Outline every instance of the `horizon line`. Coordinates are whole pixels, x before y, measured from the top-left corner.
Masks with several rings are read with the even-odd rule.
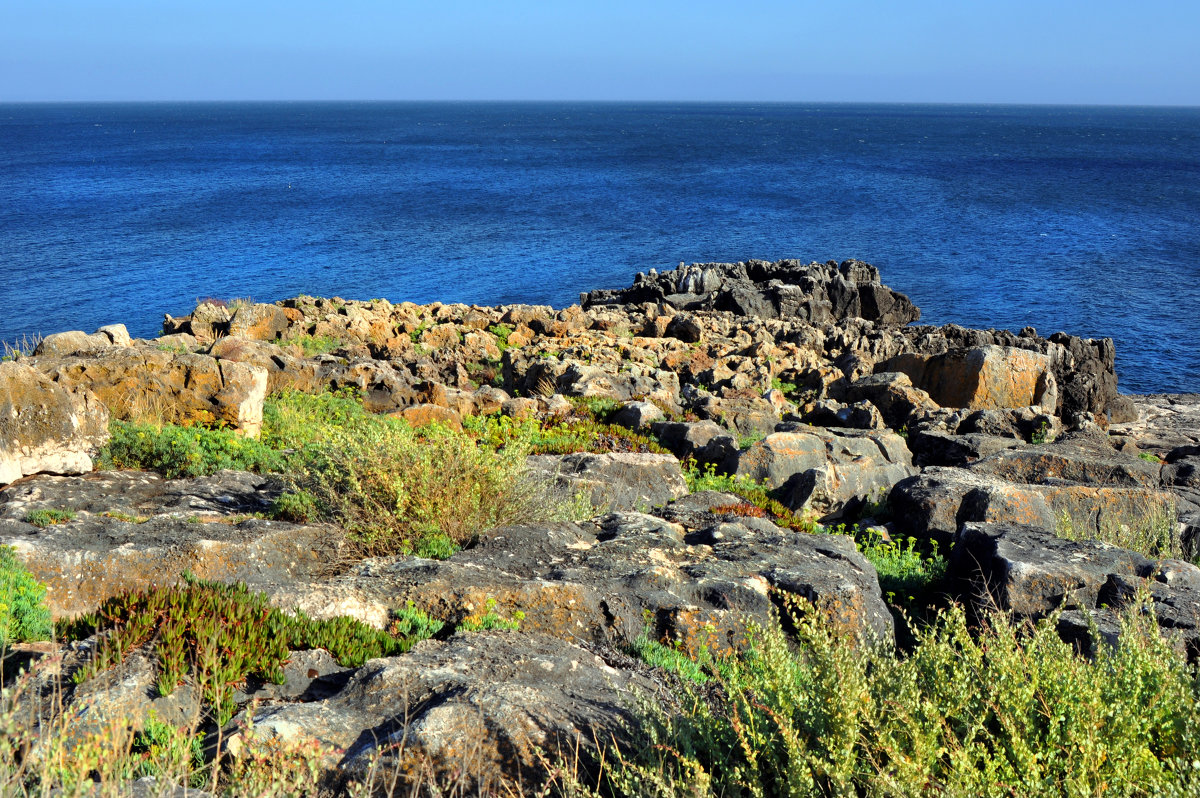
[[[790,100],[740,99],[530,99],[508,98],[498,99],[446,98],[435,99],[373,98],[342,99],[322,98],[285,99],[257,98],[227,99],[210,98],[174,99],[151,98],[147,99],[50,99],[16,100],[0,99],[0,106],[35,105],[75,105],[250,104],[516,104],[540,105],[557,104],[652,105],[717,105],[842,106],[859,105],[904,106],[1037,107],[1200,109],[1200,104],[1018,101],[882,100]]]

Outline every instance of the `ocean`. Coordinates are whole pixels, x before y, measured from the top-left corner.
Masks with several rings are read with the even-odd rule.
[[[0,341],[123,321],[135,336],[157,335],[163,314],[185,315],[202,296],[272,301],[303,293],[391,301],[572,304],[585,289],[626,286],[637,271],[705,261],[860,258],[879,266],[885,283],[909,295],[923,311],[923,322],[1108,336],[1116,340],[1120,388],[1126,392],[1200,391],[1200,109],[814,104],[444,103],[5,104],[0,111]]]

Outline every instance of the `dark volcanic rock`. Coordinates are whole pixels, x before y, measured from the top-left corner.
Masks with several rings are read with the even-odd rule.
[[[612,667],[596,654],[558,639],[527,632],[494,632],[460,633],[446,641],[422,641],[406,656],[372,660],[359,670],[339,693],[325,700],[306,703],[267,703],[252,710],[253,732],[256,738],[298,742],[315,739],[337,751],[335,764],[345,775],[361,777],[369,770],[373,756],[383,755],[384,780],[390,766],[402,769],[411,762],[396,757],[420,751],[450,771],[459,770],[480,781],[473,786],[484,793],[501,778],[519,779],[530,787],[538,782],[549,758],[615,741],[626,744],[638,697],[671,701],[663,686],[638,673]]]
[[[1011,524],[965,523],[958,534],[951,558],[949,576],[964,585],[964,592],[982,611],[994,608],[1011,611],[1019,617],[1040,617],[1061,607],[1072,609],[1097,607],[1102,588],[1113,574],[1135,577],[1148,577],[1155,569],[1154,563],[1141,555],[1100,542],[1064,540],[1042,530]]]
[[[601,305],[651,303],[664,303],[681,310],[724,310],[740,315],[776,319],[797,318],[820,324],[856,317],[886,325],[904,325],[919,318],[920,312],[906,297],[882,285],[875,267],[860,261],[850,261],[805,264],[797,260],[772,262],[752,260],[747,262],[694,264],[659,274],[638,274],[631,288],[616,290],[599,290],[581,295],[581,304],[585,309]],[[698,340],[692,336],[682,340]]]
[[[711,511],[741,503],[723,493],[684,498],[678,511],[669,506],[662,513],[685,524],[636,513],[616,513],[591,522],[509,527],[493,530],[477,546],[443,561],[398,557],[369,560],[327,583],[283,585],[271,591],[275,604],[297,607],[317,617],[348,614],[381,626],[391,610],[410,600],[442,619],[461,619],[492,600],[507,611],[523,610],[522,629],[581,642],[634,641],[650,623],[652,634],[694,644],[728,645],[742,636],[746,619],[768,624],[774,613],[772,587],[810,599],[862,639],[891,640],[892,618],[883,602],[874,569],[847,536],[800,533],[781,529],[763,519]]]

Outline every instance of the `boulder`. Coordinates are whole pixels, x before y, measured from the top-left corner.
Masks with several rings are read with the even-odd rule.
[[[1036,406],[1054,413],[1058,400],[1057,384],[1048,356],[1023,349],[990,345],[930,355],[918,354],[903,354],[884,362],[878,370],[886,372],[903,372],[909,376],[914,386],[927,392],[934,402],[941,406],[973,409],[1014,408]]]
[[[722,464],[727,456],[737,450],[737,442],[727,429],[712,421],[686,422],[663,421],[651,423],[651,430],[658,439],[661,445],[669,450],[682,461],[692,457],[702,464]]]
[[[103,600],[120,592],[176,583],[186,570],[203,579],[275,584],[324,576],[338,559],[342,536],[331,528],[299,525],[251,517],[268,509],[281,487],[271,478],[242,472],[220,472],[213,476],[187,480],[168,480],[145,472],[105,471],[78,477],[36,476],[0,491],[0,545],[11,545],[34,577],[48,586],[46,601],[54,617],[68,617],[92,610]],[[39,528],[24,522],[29,512],[40,509],[66,510],[76,514],[70,522]]]
[[[635,431],[650,427],[654,423],[665,418],[664,412],[655,403],[643,401],[628,402],[611,418],[611,422]]]
[[[0,487],[27,475],[43,472],[62,474],[86,473],[92,469],[92,454],[108,440],[108,411],[93,394],[82,388],[70,388],[55,383],[27,364],[14,362],[0,362]]]
[[[252,304],[239,304],[228,323],[228,335],[237,336],[253,340],[272,341],[280,339],[287,332],[290,322],[282,307],[270,304]]]
[[[1073,541],[1061,539],[1046,531],[1010,523],[1001,524],[968,522],[963,524],[956,537],[947,576],[959,582],[962,594],[970,598],[978,609],[1011,611],[1020,618],[1038,618],[1060,608],[1073,609],[1098,607],[1100,591],[1112,574],[1140,577],[1151,576],[1156,564],[1142,555],[1098,541]]]
[[[34,356],[65,356],[96,351],[106,349],[114,345],[112,337],[99,332],[89,335],[81,331],[69,331],[48,335],[40,342],[34,351]],[[129,340],[127,332],[125,339]]]
[[[781,424],[783,430],[770,435],[738,454],[735,465],[729,469],[740,476],[763,482],[768,489],[781,489],[785,503],[794,510],[810,509],[827,518],[835,518],[870,501],[883,499],[897,482],[915,474],[910,454],[902,438],[890,431],[811,427]]]
[[[662,505],[687,493],[687,487],[678,460],[671,455],[621,452],[598,454],[585,452],[565,455],[535,455],[527,458],[530,470],[535,477],[553,482],[570,494],[585,493],[594,506],[605,511],[630,510],[644,510]]]
[[[42,356],[30,359],[28,363],[65,388],[90,390],[116,417],[125,419],[149,416],[167,422],[186,424],[224,423],[249,436],[256,436],[261,429],[263,401],[267,390],[267,371],[261,368],[193,353],[178,354],[147,347],[113,347],[96,353],[63,357]]]
[[[907,374],[895,371],[886,371],[862,377],[850,384],[844,395],[849,402],[868,401],[879,410],[887,424],[896,429],[908,424],[911,416],[918,411],[936,409],[937,405],[926,392],[915,387]]]
[[[340,693],[324,700],[305,703],[269,702],[247,711],[257,738],[301,743],[314,739],[338,752],[330,764],[346,776],[362,778],[374,766],[382,769],[381,780],[390,781],[390,771],[409,774],[418,754],[427,756],[449,772],[466,773],[478,781],[469,787],[483,795],[505,778],[531,787],[539,783],[556,756],[629,740],[637,699],[661,693],[661,685],[638,673],[614,668],[595,653],[555,638],[521,632],[460,633],[445,641],[424,640],[405,656],[372,660],[356,672]]]

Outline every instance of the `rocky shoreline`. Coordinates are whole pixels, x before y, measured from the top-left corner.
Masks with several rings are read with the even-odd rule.
[[[202,302],[187,318],[166,317],[160,339],[132,341],[122,325],[55,334],[0,367],[0,540],[49,591],[45,601],[56,618],[75,617],[129,591],[177,583],[185,572],[205,580],[244,583],[281,609],[323,619],[347,616],[383,629],[407,606],[454,624],[493,606],[521,615],[520,632],[486,631],[427,639],[408,652],[347,669],[318,648],[294,655],[282,685],[241,684],[236,722],[252,721],[255,734],[286,740],[314,739],[331,751],[322,767],[349,778],[399,737],[435,757],[457,757],[463,738],[479,742],[472,754],[507,776],[539,773],[546,753],[629,733],[635,696],[674,700],[669,678],[628,655],[645,634],[685,649],[737,647],[749,624],[767,625],[793,599],[811,602],[862,645],[896,645],[897,607],[855,541],[864,533],[935,548],[947,558],[938,601],[961,601],[977,615],[998,608],[1023,621],[1057,615],[1061,637],[1090,651],[1089,618],[1113,641],[1120,634],[1114,613],[1148,591],[1160,625],[1194,661],[1200,648],[1200,395],[1119,395],[1111,339],[917,325],[919,310],[863,261],[692,265],[638,276],[626,290],[585,292],[573,307],[432,305],[299,297],[272,304]],[[594,451],[530,455],[528,472],[563,491],[584,495],[596,512],[588,519],[475,530],[475,543],[443,560],[401,554],[347,562],[341,535],[321,524],[281,520],[268,512],[286,486],[274,475],[233,471],[173,480],[148,472],[93,469],[113,418],[225,427],[253,439],[264,427],[264,401],[281,391],[352,391],[370,412],[461,430],[470,419],[491,416],[556,424],[580,401],[608,403],[612,420],[654,444],[607,443]],[[63,711],[97,725],[118,717],[140,725],[149,714],[181,720],[200,711],[197,691],[155,692],[155,662],[140,653],[68,691],[56,710],[38,702],[96,653],[96,640],[25,653],[38,687],[25,695],[38,724]],[[688,489],[704,473],[756,485],[783,510],[766,512],[730,492]],[[39,509],[70,514],[63,523],[30,524]]]

